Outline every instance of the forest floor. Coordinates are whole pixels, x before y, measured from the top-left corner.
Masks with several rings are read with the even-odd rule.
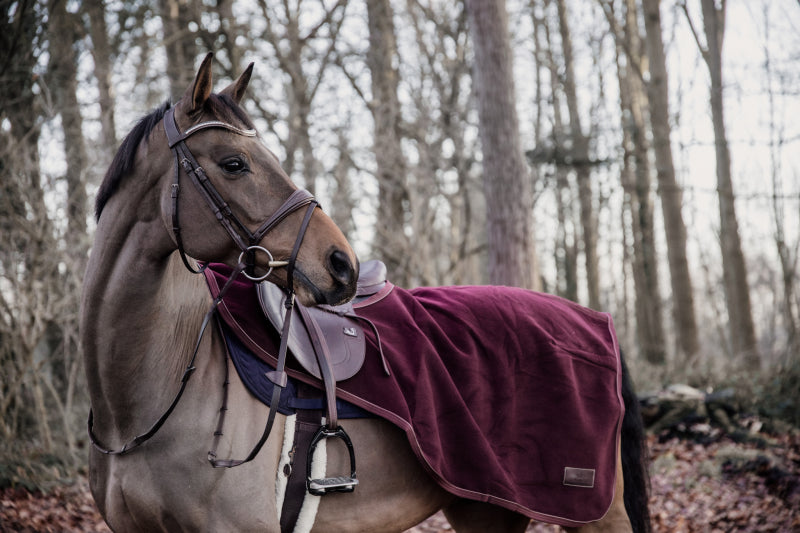
[[[727,437],[721,437],[701,445],[694,440],[673,438],[661,442],[653,436],[649,438],[651,458],[651,511],[654,532],[800,532],[800,435],[759,436],[746,442],[735,442]],[[45,493],[17,488],[0,488],[0,532],[109,532],[93,503],[84,478],[72,485],[59,487]],[[412,529],[408,533],[439,533],[451,531],[444,517],[439,513]],[[557,527],[532,523],[528,532],[561,531]]]

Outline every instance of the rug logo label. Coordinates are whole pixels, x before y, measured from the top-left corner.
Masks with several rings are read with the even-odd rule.
[[[563,485],[589,488],[594,488],[595,473],[595,469],[589,469],[569,467],[565,467]]]

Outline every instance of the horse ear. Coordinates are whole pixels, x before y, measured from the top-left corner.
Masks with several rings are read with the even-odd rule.
[[[219,93],[230,97],[238,104],[241,102],[250,80],[253,71],[254,63],[251,62],[238,79]]]
[[[183,99],[189,101],[189,108],[186,114],[192,114],[202,109],[203,105],[209,97],[212,91],[212,76],[211,65],[213,57],[213,53],[208,53],[201,64],[198,71],[193,84],[185,93]]]

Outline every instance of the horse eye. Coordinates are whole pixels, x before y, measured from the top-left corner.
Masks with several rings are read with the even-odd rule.
[[[238,157],[227,159],[220,163],[220,167],[226,172],[232,174],[239,174],[244,172],[248,170],[246,162],[242,159]]]

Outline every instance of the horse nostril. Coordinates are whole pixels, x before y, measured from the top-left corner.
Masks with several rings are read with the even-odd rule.
[[[355,270],[348,256],[343,252],[339,250],[335,250],[329,255],[330,271],[334,278],[346,286],[351,285],[355,280]]]

